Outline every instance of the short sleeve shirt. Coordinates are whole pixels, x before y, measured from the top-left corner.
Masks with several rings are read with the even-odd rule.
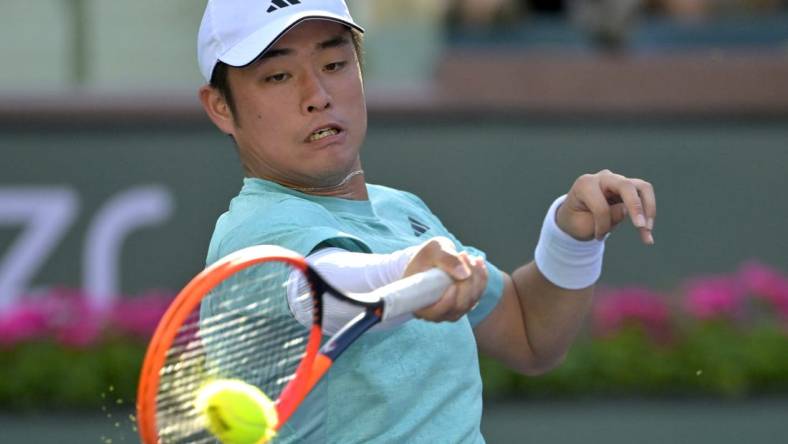
[[[497,304],[503,291],[503,273],[487,261],[489,277],[487,286],[477,307],[457,322],[435,323],[414,319],[394,329],[367,333],[355,342],[336,362],[283,429],[277,442],[356,443],[378,442],[441,443],[484,443],[480,430],[482,402],[477,350],[472,328],[487,316]],[[207,260],[209,264],[234,251],[254,245],[267,244],[282,246],[305,256],[318,249],[330,246],[356,252],[385,254],[422,243],[432,237],[443,236],[450,238],[459,250],[483,257],[483,252],[460,243],[420,199],[410,193],[372,184],[367,185],[369,199],[364,201],[308,195],[262,179],[246,178],[241,192],[232,201],[228,211],[219,218],[209,248]]]

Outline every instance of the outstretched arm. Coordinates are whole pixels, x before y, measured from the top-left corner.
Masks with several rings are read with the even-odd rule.
[[[537,253],[537,260],[524,265],[505,278],[504,293],[500,302],[490,315],[475,328],[476,339],[482,352],[496,358],[516,370],[526,374],[540,374],[558,365],[563,359],[577,334],[591,305],[594,282],[598,276],[593,269],[601,269],[601,242],[613,228],[629,216],[644,243],[649,245],[654,243],[652,232],[656,215],[656,203],[653,187],[643,180],[627,178],[606,170],[595,174],[582,176],[574,184],[556,212],[551,214],[560,233],[543,231]]]

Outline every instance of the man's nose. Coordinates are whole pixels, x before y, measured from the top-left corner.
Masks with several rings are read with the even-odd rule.
[[[303,84],[304,97],[303,101],[302,108],[305,113],[312,113],[324,110],[331,107],[332,99],[325,86],[323,79],[322,80],[318,74],[311,73],[304,77]]]

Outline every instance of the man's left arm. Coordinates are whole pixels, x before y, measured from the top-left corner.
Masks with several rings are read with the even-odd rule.
[[[599,275],[591,276],[592,282],[585,282],[595,267],[601,271],[602,241],[612,229],[628,217],[639,231],[642,242],[649,245],[654,243],[652,232],[656,215],[656,202],[653,187],[646,181],[625,177],[605,170],[595,174],[584,175],[576,181],[555,213],[550,213],[560,233],[542,233],[536,260],[520,267],[509,276],[505,274],[503,295],[495,309],[474,329],[477,342],[482,352],[525,374],[541,374],[557,366],[563,359],[576,336],[592,303],[593,283]]]

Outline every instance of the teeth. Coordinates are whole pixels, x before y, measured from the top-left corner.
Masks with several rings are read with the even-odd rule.
[[[338,130],[331,128],[327,128],[316,131],[312,134],[309,139],[311,141],[315,141],[320,140],[326,137],[338,134]]]

